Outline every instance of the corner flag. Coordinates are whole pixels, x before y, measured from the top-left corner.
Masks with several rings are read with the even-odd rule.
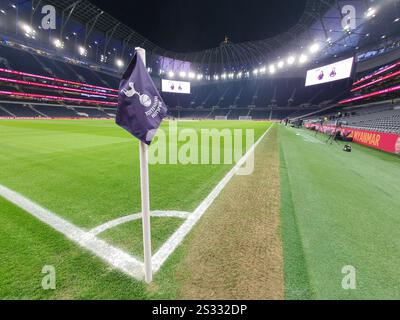
[[[149,145],[152,141],[158,128],[167,114],[167,108],[151,78],[144,63],[136,50],[131,62],[123,76],[120,86],[118,104],[118,110],[116,118],[116,123],[141,141]]]
[[[148,157],[148,145],[150,145],[162,121],[167,116],[167,108],[146,69],[146,59],[145,50],[141,48],[136,48],[134,56],[128,68],[124,74],[120,85],[116,123],[140,140],[140,162],[141,184],[142,217],[143,233],[144,259],[144,267],[145,281],[148,283],[152,282],[152,258],[150,218],[151,214],[150,207],[149,182]]]

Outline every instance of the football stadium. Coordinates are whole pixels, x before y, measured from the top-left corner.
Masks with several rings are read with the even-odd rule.
[[[400,300],[400,0],[194,1],[162,1],[140,2],[87,0],[0,0],[0,300],[265,300]],[[216,309],[204,309],[207,314],[217,314]]]

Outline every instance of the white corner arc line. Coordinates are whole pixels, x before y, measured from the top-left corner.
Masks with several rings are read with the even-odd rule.
[[[64,235],[69,239],[91,252],[115,268],[138,280],[142,280],[144,274],[143,263],[130,255],[108,244],[104,241],[97,238],[91,234],[63,219],[47,209],[42,207],[21,195],[11,190],[4,186],[0,185],[0,195],[4,198],[17,206]]]
[[[143,280],[144,276],[144,264],[136,258],[98,238],[96,236],[104,231],[124,223],[138,219],[142,216],[140,213],[116,219],[95,228],[90,231],[86,231],[78,227],[45,208],[42,207],[20,194],[0,184],[0,195],[4,198],[51,227],[65,236],[72,241],[91,252],[113,267],[138,280]],[[154,211],[151,216],[158,217],[178,217],[186,220],[181,226],[164,244],[153,257],[152,262],[153,271],[157,272],[202,217],[210,206],[255,150],[259,144],[275,125],[273,123],[261,137],[247,152],[242,158],[220,182],[194,212],[190,213],[177,211]]]
[[[90,234],[96,236],[108,230],[116,227],[122,224],[138,220],[142,217],[142,213],[138,213],[132,215],[121,217],[103,224],[89,231]],[[176,211],[153,211],[151,214],[152,217],[163,218],[176,218],[187,219],[190,213],[186,212]]]
[[[188,218],[181,226],[162,246],[153,257],[152,263],[153,271],[157,272],[170,256],[182,242],[188,234],[198,222],[221,192],[240,169],[246,162],[250,156],[255,150],[259,144],[266,136],[274,126],[274,123],[248,151],[242,158],[228,173],[219,183],[214,189],[192,214]]]

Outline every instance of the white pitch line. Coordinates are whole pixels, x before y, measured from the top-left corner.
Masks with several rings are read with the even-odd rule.
[[[88,232],[85,231],[58,216],[54,213],[42,207],[16,192],[11,190],[0,184],[0,196],[1,196],[51,227],[82,247],[88,250],[115,268],[138,280],[143,280],[144,274],[144,264],[134,257],[98,238],[96,236],[104,231],[124,223],[132,221],[141,218],[141,214],[137,214],[116,219],[95,228]],[[273,127],[273,124],[263,135],[248,151],[242,158],[220,182],[208,196],[193,213],[174,211],[157,211],[153,212],[152,216],[157,217],[178,217],[186,220],[182,225],[159,250],[153,257],[152,261],[153,271],[157,272],[169,257],[176,249],[205,213],[214,201],[234,176],[246,162],[259,144],[270,131]]]
[[[110,221],[91,230],[89,233],[95,236],[99,235],[107,230],[114,228],[122,224],[138,220],[142,217],[142,213],[135,214],[123,217]],[[153,211],[151,214],[152,217],[167,218],[176,218],[187,219],[190,213],[186,212],[174,211]]]
[[[157,272],[169,257],[183,241],[188,234],[198,222],[221,192],[240,169],[243,166],[259,144],[275,125],[272,125],[263,135],[248,151],[242,158],[220,182],[208,196],[173,235],[168,239],[153,257],[152,261],[153,271]]]
[[[141,280],[143,279],[143,263],[130,255],[108,244],[104,241],[97,238],[93,235],[77,227],[71,223],[61,218],[49,210],[42,207],[21,195],[11,190],[4,186],[0,185],[0,195],[9,201],[64,235],[69,239],[91,252],[115,268],[134,278]]]

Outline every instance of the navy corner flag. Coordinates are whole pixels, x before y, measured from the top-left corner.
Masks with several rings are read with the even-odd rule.
[[[116,123],[137,138],[146,144],[150,145],[162,121],[167,115],[167,108],[151,78],[140,56],[135,52],[134,56],[124,75],[120,84],[118,103],[118,109],[116,117]]]

